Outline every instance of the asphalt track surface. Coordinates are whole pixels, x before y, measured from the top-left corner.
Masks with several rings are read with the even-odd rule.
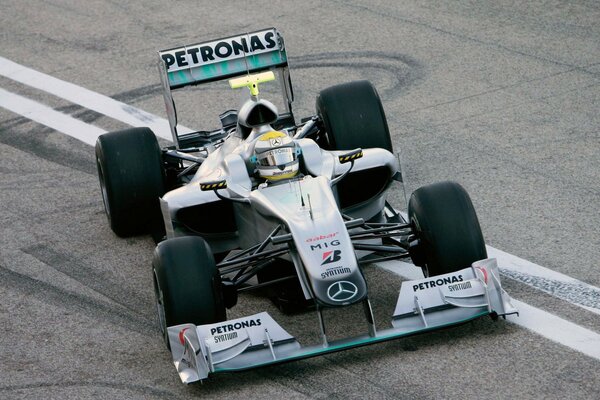
[[[389,1],[224,3],[202,2],[26,1],[4,0],[0,5],[0,57],[91,90],[159,116],[165,116],[155,63],[157,50],[276,25],[286,39],[297,100],[296,116],[313,114],[315,93],[330,85],[356,79],[370,79],[381,93],[396,150],[400,150],[409,193],[421,185],[448,179],[459,181],[470,192],[489,245],[596,287],[600,287],[600,9],[598,2],[419,2]],[[0,398],[393,398],[600,398],[600,361],[510,322],[482,319],[455,328],[302,361],[236,374],[212,376],[204,385],[181,385],[156,329],[150,265],[154,244],[149,237],[118,239],[107,226],[98,187],[92,146],[0,107]],[[600,330],[599,314],[574,304],[573,298],[584,296],[588,308],[600,309],[598,296],[582,291],[570,293],[548,281],[529,282],[515,274],[502,280],[507,291],[518,300],[597,334]],[[0,75],[0,87],[109,132],[129,125]],[[366,271],[380,321],[388,321],[401,277],[372,265]],[[260,297],[245,296],[229,317],[267,310],[309,339],[316,335],[316,317],[310,313],[286,318]],[[187,127],[205,119],[215,124],[222,107],[215,101],[199,106],[191,101],[180,105],[180,112],[190,116]],[[361,324],[350,311],[331,322],[332,332],[341,334]],[[227,87],[206,88],[200,95],[215,97]]]

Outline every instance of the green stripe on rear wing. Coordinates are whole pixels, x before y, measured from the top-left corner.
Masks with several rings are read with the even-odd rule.
[[[220,80],[248,73],[256,72],[272,68],[287,66],[287,57],[282,37],[275,28],[271,28],[259,31],[216,40],[159,51],[159,61],[170,90],[216,80]]]

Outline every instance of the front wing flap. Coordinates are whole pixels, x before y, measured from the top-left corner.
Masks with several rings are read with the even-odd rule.
[[[304,347],[266,312],[218,323],[198,326],[185,324],[169,327],[168,331],[173,361],[183,383],[189,383],[207,378],[210,373],[237,371],[310,357],[424,332],[465,322],[486,315],[505,315],[517,313],[507,293],[501,287],[496,259],[488,259],[475,262],[471,267],[453,273],[427,278],[403,282],[392,320],[392,328],[378,330],[371,335],[367,334]]]

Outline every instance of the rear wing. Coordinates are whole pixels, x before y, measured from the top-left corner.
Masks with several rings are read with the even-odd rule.
[[[263,30],[215,40],[159,51],[159,69],[167,113],[174,142],[179,148],[179,136],[177,130],[177,118],[174,103],[171,92],[180,88],[214,81],[223,80],[240,75],[269,70],[277,70],[282,86],[287,112],[291,114],[291,105],[293,98],[288,68],[287,56],[282,36],[274,27]]]

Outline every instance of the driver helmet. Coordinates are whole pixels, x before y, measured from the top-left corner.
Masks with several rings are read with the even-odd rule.
[[[282,132],[278,131],[271,131],[261,135],[257,140],[254,148],[257,170],[260,177],[270,181],[275,181],[294,177],[299,172],[299,161],[297,157],[296,147],[294,142],[289,136]]]

